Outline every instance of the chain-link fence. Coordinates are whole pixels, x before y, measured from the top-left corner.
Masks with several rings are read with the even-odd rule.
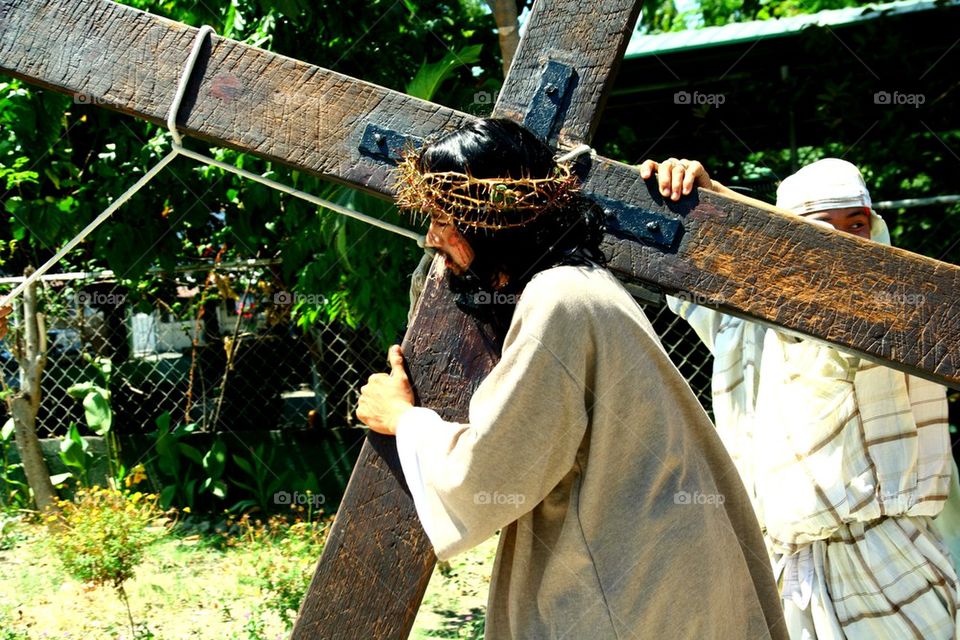
[[[712,396],[711,391],[712,359],[708,349],[700,340],[688,323],[669,310],[661,298],[655,301],[639,300],[671,359],[690,385],[701,404],[712,418]]]
[[[200,431],[254,431],[352,426],[357,392],[370,374],[385,368],[384,341],[367,331],[338,324],[319,325],[305,335],[282,320],[289,294],[265,287],[264,266],[234,270],[218,269],[216,276],[188,273],[158,277],[148,302],[131,302],[127,292],[108,277],[43,282],[40,308],[46,325],[47,349],[37,427],[40,437],[63,436],[71,423],[85,424],[83,404],[67,392],[78,383],[90,382],[111,388],[114,429],[121,433],[152,432],[157,415],[170,412],[173,423],[194,422]],[[685,322],[676,317],[651,295],[640,299],[670,354],[703,403],[709,409],[709,355]],[[14,354],[17,331],[6,339],[0,358],[5,383],[10,390],[19,388],[19,368]],[[109,383],[103,377],[102,361],[110,361]]]
[[[37,429],[41,437],[64,436],[71,423],[85,424],[83,404],[67,392],[75,384],[88,382],[110,387],[114,429],[123,434],[153,431],[156,416],[168,411],[173,423],[194,422],[200,431],[254,431],[352,425],[357,389],[373,371],[381,369],[384,361],[382,342],[369,332],[335,323],[323,324],[304,334],[282,320],[289,306],[284,293],[267,286],[261,270],[219,271],[215,277],[197,279],[190,273],[156,278],[148,301],[131,302],[127,292],[108,277],[44,282],[39,298],[46,338],[46,362],[43,371]],[[19,389],[19,367],[15,354],[22,331],[22,309],[18,307],[0,355],[3,379],[8,389]]]

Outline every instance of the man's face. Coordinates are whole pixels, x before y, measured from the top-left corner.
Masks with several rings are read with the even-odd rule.
[[[472,248],[450,219],[437,216],[431,216],[431,223],[426,236],[426,246],[436,250],[444,255],[446,268],[458,276],[464,275],[474,259],[474,253]]]
[[[827,222],[838,230],[858,236],[869,240],[871,236],[871,225],[870,210],[863,207],[848,207],[850,208],[832,209],[815,212],[804,216],[810,219]]]

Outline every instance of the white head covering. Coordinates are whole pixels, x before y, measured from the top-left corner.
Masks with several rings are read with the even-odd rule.
[[[777,206],[791,211],[802,216],[825,210],[855,207],[864,207],[870,209],[871,219],[871,240],[890,245],[889,231],[884,221],[871,207],[872,203],[870,195],[859,169],[851,163],[838,158],[826,158],[810,164],[783,180],[777,190]]]

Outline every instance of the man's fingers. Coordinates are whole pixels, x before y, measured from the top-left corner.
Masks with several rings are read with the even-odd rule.
[[[685,172],[684,160],[681,160],[676,162],[673,168],[671,177],[672,181],[671,190],[671,198],[674,200],[678,200],[682,194],[683,181]]]
[[[391,376],[397,377],[401,376],[406,378],[406,373],[404,368],[402,352],[399,345],[392,345],[388,352],[388,359],[391,369]]]
[[[661,195],[669,198],[672,181],[672,172],[675,166],[676,160],[671,158],[660,164],[658,171],[658,179]]]
[[[391,376],[384,373],[375,373],[368,378],[367,384],[360,389],[362,395],[365,391],[369,392],[375,387],[389,380]]]
[[[692,191],[694,186],[698,185],[705,188],[711,188],[711,182],[705,168],[699,161],[689,161],[686,166],[686,171],[684,179],[684,194],[688,194]]]
[[[642,162],[639,166],[640,176],[645,180],[650,178],[658,169],[657,163],[651,159],[647,159]]]
[[[8,316],[12,313],[13,310],[11,306],[7,305],[7,306],[0,307],[0,318],[4,318]]]

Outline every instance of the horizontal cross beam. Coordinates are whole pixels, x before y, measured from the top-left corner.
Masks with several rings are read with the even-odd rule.
[[[621,275],[672,292],[683,292],[732,313],[806,334],[881,362],[953,386],[960,386],[960,268],[900,250],[864,242],[819,229],[795,217],[773,214],[703,192],[677,204],[665,203],[646,186],[632,167],[596,156],[586,169],[585,191],[631,207],[620,208],[620,228],[638,227],[629,220],[639,211],[680,222],[682,230],[674,245],[660,246],[628,233],[611,235],[612,267]],[[263,157],[387,197],[393,196],[392,160],[359,147],[369,125],[422,138],[461,124],[473,116],[224,38],[214,37],[201,56],[181,112],[180,129],[186,134]],[[104,0],[0,0],[0,71],[58,91],[79,95],[108,108],[162,124],[196,29]]]

